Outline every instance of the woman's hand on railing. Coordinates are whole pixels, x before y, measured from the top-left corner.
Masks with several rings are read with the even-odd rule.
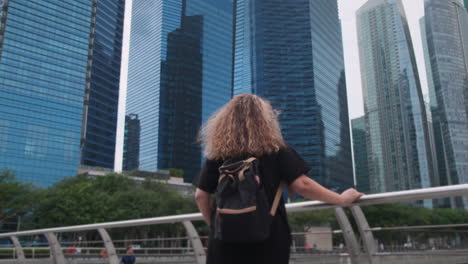
[[[357,200],[362,196],[365,194],[360,192],[359,192],[353,188],[350,188],[345,191],[340,195],[341,201],[340,205],[345,206],[346,206]]]

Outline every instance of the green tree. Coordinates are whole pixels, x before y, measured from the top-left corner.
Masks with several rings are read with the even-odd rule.
[[[5,169],[0,172],[0,230],[6,220],[15,217],[23,215],[31,209],[35,194],[34,189],[31,185],[25,184],[15,180],[15,176],[12,170]]]
[[[168,169],[170,176],[174,177],[183,178],[184,174],[184,170],[182,169],[170,168]]]
[[[296,213],[288,214],[288,221],[290,225],[292,230],[300,232],[306,231],[305,229],[306,227],[319,226],[324,224],[328,224],[334,229],[339,229],[334,213],[332,209],[328,209],[324,210],[318,210]]]
[[[170,189],[165,185],[148,178],[141,184],[123,175],[113,173],[105,176],[96,177],[83,175],[67,178],[42,192],[35,208],[29,220],[30,228],[42,228],[56,226],[63,226],[104,222],[162,216],[192,212],[197,210],[192,198],[185,197]]]

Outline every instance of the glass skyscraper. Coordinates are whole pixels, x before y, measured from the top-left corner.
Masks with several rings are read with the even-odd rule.
[[[425,0],[425,17],[421,20],[421,24],[427,69],[430,100],[430,107],[432,114],[435,146],[438,163],[440,181],[441,185],[468,183],[468,16],[461,0]],[[468,198],[452,200],[451,206],[468,208]]]
[[[124,171],[129,171],[134,170],[139,168],[140,137],[140,133],[141,129],[140,122],[138,115],[131,114],[125,116],[125,127],[124,136],[123,155],[124,159],[123,160],[123,167],[122,167]]]
[[[370,192],[369,174],[368,161],[368,155],[366,141],[366,136],[365,117],[364,116],[351,120],[352,128],[354,166],[355,172],[356,184],[356,188],[361,192],[367,193]]]
[[[94,34],[94,40],[92,44],[92,61],[91,72],[89,83],[89,87],[86,91],[82,136],[82,145],[81,164],[91,166],[109,168],[113,168],[116,137],[117,115],[119,91],[122,44],[122,35],[125,4],[125,0],[98,0],[96,6]]]
[[[357,24],[360,60],[363,89],[365,118],[367,131],[367,144],[370,186],[371,192],[384,192],[409,189],[432,187],[433,171],[431,165],[431,156],[429,136],[427,128],[427,118],[411,39],[403,5],[401,0],[370,0],[357,11]],[[424,206],[431,206],[430,201],[426,201]]]
[[[133,0],[130,40],[127,99],[126,113],[138,115],[141,130],[139,136],[139,170],[156,171],[162,169],[175,168],[184,170],[185,181],[191,181],[199,171],[202,159],[201,150],[197,142],[197,134],[201,124],[217,109],[231,99],[232,67],[232,37],[233,3],[229,0],[167,0],[157,1]]]
[[[16,172],[17,179],[44,186],[49,185],[64,177],[76,175],[80,160],[80,144],[85,90],[89,84],[87,77],[90,73],[91,62],[89,56],[91,42],[90,35],[94,27],[93,20],[95,12],[93,1],[79,0],[48,1],[43,0],[4,0],[0,30],[0,168],[10,168]]]
[[[299,152],[312,167],[308,176],[330,188],[339,191],[353,186],[353,179],[348,111],[342,45],[341,26],[338,14],[337,1],[323,0],[274,0],[268,1],[236,0],[233,94],[250,93],[258,94],[271,102],[274,108],[281,111],[280,118],[283,135],[286,141]]]
[[[115,129],[120,63],[120,50],[124,0],[115,1],[65,0],[61,1],[41,0],[2,0],[2,13],[0,31],[0,128],[0,168],[8,168],[14,170],[19,180],[26,181],[41,186],[48,186],[65,177],[76,175],[80,164],[109,167],[113,162],[115,139]]]

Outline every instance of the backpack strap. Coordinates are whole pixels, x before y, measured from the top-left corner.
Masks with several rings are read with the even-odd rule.
[[[282,196],[282,191],[284,186],[281,182],[277,190],[272,206],[270,211],[270,215],[275,216],[280,200]]]
[[[255,160],[257,159],[255,157],[251,157],[243,161],[246,163],[249,163],[254,161]]]
[[[244,171],[251,167],[253,161],[257,159],[254,157],[250,157],[250,158],[243,161],[243,165],[238,174],[239,175],[239,179],[240,181],[244,181],[245,180]]]

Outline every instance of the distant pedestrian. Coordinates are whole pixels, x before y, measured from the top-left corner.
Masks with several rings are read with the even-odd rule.
[[[281,195],[280,183],[284,182],[288,187],[288,191],[295,192],[307,198],[342,205],[347,205],[364,195],[353,189],[349,189],[340,195],[323,187],[306,175],[310,167],[294,149],[286,144],[282,136],[276,113],[269,102],[255,95],[249,94],[243,94],[234,97],[231,101],[215,113],[201,130],[201,140],[204,145],[206,159],[198,179],[193,183],[197,186],[195,197],[198,206],[211,230],[209,237],[207,260],[208,264],[253,263],[258,264],[287,264],[289,260],[290,248],[292,239],[283,199],[275,199],[277,194]],[[237,186],[248,184],[251,188],[253,180],[257,182],[256,187],[257,192],[266,193],[266,200],[272,209],[272,222],[263,224],[269,227],[268,237],[264,240],[253,242],[235,242],[224,240],[214,230],[218,231],[226,216],[232,219],[250,214],[254,210],[258,210],[254,206],[241,209],[231,209],[212,207],[211,194],[216,192],[219,182],[230,183],[229,181],[243,182]],[[257,161],[259,174],[250,179],[245,178],[243,172],[236,175],[237,179],[222,165],[234,161],[240,161],[234,164],[251,163],[253,159]],[[248,231],[254,223],[237,222],[233,229],[222,231],[234,236],[238,233],[249,235]],[[220,175],[220,166],[223,166],[223,176]],[[220,183],[221,191],[227,185]],[[265,201],[261,195],[261,202]],[[277,205],[279,200],[279,205],[275,211]]]
[[[121,264],[136,264],[136,257],[134,255],[134,251],[132,247],[130,246],[128,246],[126,251],[126,255],[122,257],[121,262]]]
[[[100,258],[104,259],[108,258],[107,250],[106,249],[102,249],[100,253]]]
[[[76,254],[77,250],[75,245],[73,245],[69,246],[66,250],[66,254]]]

